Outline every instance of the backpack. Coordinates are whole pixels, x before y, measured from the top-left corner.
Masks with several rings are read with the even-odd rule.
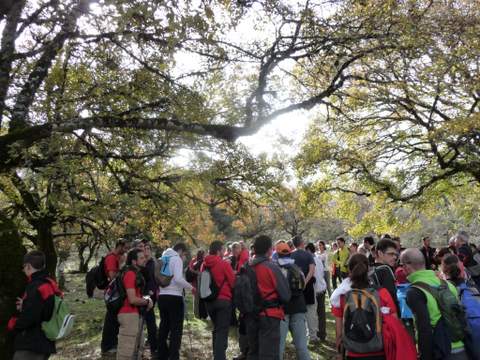
[[[458,288],[460,300],[465,309],[467,322],[473,336],[475,340],[480,341],[480,293],[476,287],[470,287],[466,284],[462,282]]]
[[[280,267],[282,273],[286,278],[293,298],[297,296],[302,295],[305,288],[305,278],[303,273],[298,266],[294,264],[290,264],[289,266]]]
[[[378,277],[377,270],[386,269],[390,272],[394,280],[395,279],[396,279],[395,275],[389,265],[381,265],[377,267],[373,267],[373,268],[369,270],[368,275],[370,284],[374,287],[383,287],[383,283],[382,285]]]
[[[348,292],[345,297],[345,304],[343,318],[343,344],[346,350],[357,353],[365,353],[383,351],[382,324],[382,317],[380,307],[380,298],[378,292],[372,288],[367,289],[353,289]]]
[[[165,287],[169,286],[173,278],[173,275],[170,270],[169,264],[170,262],[171,256],[162,256],[162,257],[158,259],[158,269],[156,269],[155,274],[155,279],[157,284],[161,287]]]
[[[89,298],[93,297],[93,293],[95,288],[101,289],[102,290],[106,289],[109,284],[108,277],[105,271],[105,257],[102,257],[98,265],[91,268],[87,273],[85,277],[86,287],[86,293]]]
[[[119,310],[123,305],[126,298],[126,290],[123,283],[123,277],[125,273],[125,270],[121,270],[117,275],[109,284],[105,292],[104,296],[104,300],[108,311],[114,314],[118,314]]]
[[[240,313],[245,314],[259,314],[263,309],[275,307],[278,307],[280,304],[278,300],[273,300],[266,301],[262,299],[258,288],[256,274],[254,268],[247,263],[244,263],[236,277],[233,299],[234,306],[239,309]],[[267,294],[268,298],[271,294]]]
[[[220,287],[218,287],[212,275],[210,268],[206,268],[200,273],[199,280],[199,287],[198,285],[200,299],[208,302],[216,300],[219,294],[220,290],[223,286],[225,282],[225,279]]]
[[[457,298],[455,294],[450,291],[448,284],[445,280],[441,280],[441,284],[437,287],[431,286],[423,282],[416,282],[411,285],[415,287],[424,290],[433,296],[436,301],[442,316],[443,317],[448,328],[451,342],[456,342],[464,339],[467,329],[465,310]]]
[[[54,289],[54,306],[51,318],[47,321],[42,321],[41,326],[42,330],[47,338],[52,341],[55,341],[63,338],[69,335],[73,327],[74,323],[75,316],[71,314],[69,309],[63,298],[63,295],[55,290],[56,287],[54,285],[53,280],[48,279],[49,283],[51,284]]]

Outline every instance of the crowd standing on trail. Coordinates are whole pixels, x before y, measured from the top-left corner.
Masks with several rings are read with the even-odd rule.
[[[120,238],[112,250],[86,275],[87,293],[91,297],[95,286],[104,291],[106,309],[101,342],[102,355],[123,359],[141,359],[147,343],[152,359],[179,360],[186,311],[185,295],[192,292],[195,317],[212,322],[212,359],[227,360],[230,327],[236,326],[240,352],[233,360],[283,360],[289,332],[298,360],[312,360],[310,351],[327,341],[326,303],[328,299],[335,322],[335,343],[338,359],[397,360],[480,360],[480,255],[466,232],[460,231],[441,248],[433,249],[431,237],[425,235],[418,248],[402,248],[400,238],[385,234],[376,241],[374,236],[366,236],[361,243],[347,243],[346,237],[339,237],[329,245],[327,241],[307,242],[300,236],[274,242],[269,236],[261,235],[252,240],[250,247],[243,241],[227,244],[213,240],[207,251],[200,249],[184,269],[189,251],[185,243],[178,243],[162,252],[158,259],[153,256],[151,244],[143,238],[130,242]],[[62,292],[46,272],[45,255],[39,251],[32,251],[24,256],[24,272],[28,279],[24,295],[17,300],[17,311],[8,324],[8,329],[15,338],[14,360],[45,360],[56,351],[55,341],[67,335],[72,325],[72,317],[64,307]],[[155,314],[155,303],[161,316],[158,326]],[[148,336],[144,340],[144,326]]]

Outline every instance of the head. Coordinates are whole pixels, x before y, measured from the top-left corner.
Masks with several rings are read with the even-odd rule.
[[[143,253],[145,249],[145,243],[143,239],[135,239],[133,242],[133,246],[131,247],[141,250]]]
[[[362,254],[357,253],[357,254],[352,255],[348,263],[349,276],[352,282],[352,288],[357,288],[361,289],[369,287],[368,270],[368,260],[366,256]]]
[[[382,239],[377,243],[376,248],[377,257],[376,258],[378,263],[386,264],[392,267],[394,267],[396,263],[397,257],[398,259],[398,254],[395,243],[389,239]]]
[[[400,237],[396,236],[391,240],[393,240],[396,246],[397,251],[400,252],[401,250],[401,242]]]
[[[290,255],[292,251],[286,242],[282,240],[281,240],[277,242],[275,246],[275,250],[279,257],[285,257]]]
[[[293,243],[294,247],[297,249],[303,249],[305,248],[305,244],[303,239],[301,235],[297,235],[292,238]]]
[[[368,250],[372,250],[371,249],[374,244],[374,238],[371,236],[366,236],[365,238],[364,236],[363,242],[364,248]]]
[[[296,249],[295,248],[294,244],[292,240],[288,240],[290,241],[287,241],[287,245],[289,246],[292,251]]]
[[[198,249],[196,256],[196,260],[200,260],[204,258],[205,254],[205,251],[200,249],[199,251]]]
[[[240,254],[242,250],[241,245],[239,242],[234,242],[232,245],[232,254],[234,257],[238,257]]]
[[[272,239],[269,237],[265,235],[259,235],[261,236],[257,236],[254,240],[253,245],[254,252],[256,256],[270,256],[272,251]]]
[[[461,271],[459,263],[459,260],[457,256],[452,254],[448,254],[443,257],[441,265],[442,271],[446,276],[448,279],[453,281],[461,279]]]
[[[309,243],[305,246],[305,250],[311,253],[311,254],[315,254],[316,250],[315,245],[313,243]]]
[[[350,245],[349,250],[351,254],[354,254],[358,252],[358,244],[354,242]]]
[[[442,263],[443,258],[447,255],[451,254],[452,252],[452,250],[448,247],[444,247],[436,250],[435,259],[438,264]]]
[[[318,241],[317,244],[317,246],[320,252],[322,252],[326,251],[326,245],[324,241]]]
[[[364,245],[363,242],[362,244],[358,246],[358,248],[357,252],[366,255],[368,254],[367,250]]]
[[[417,271],[425,270],[425,260],[421,251],[417,248],[408,248],[401,253],[400,260],[401,266],[403,267],[404,271],[407,276]]]
[[[173,250],[177,252],[182,259],[185,259],[186,256],[188,251],[187,247],[185,243],[184,243],[181,242],[174,245]]]
[[[116,240],[114,252],[119,255],[121,255],[125,254],[128,250],[128,244],[126,239],[121,238]]]
[[[463,231],[460,231],[454,236],[455,240],[455,246],[457,249],[462,246],[469,243],[469,236],[467,232]]]
[[[391,241],[392,237],[392,236],[387,233],[383,235],[382,234],[381,239],[390,239]]]
[[[44,269],[46,264],[45,255],[42,251],[35,250],[31,251],[24,255],[23,262],[23,271],[28,278],[34,273],[40,271]]]
[[[336,242],[333,242],[331,246],[331,250],[334,251],[336,251],[338,248],[338,246]]]
[[[426,247],[430,247],[431,242],[431,238],[428,236],[426,236],[422,238],[423,246]]]
[[[152,251],[151,246],[149,242],[145,242],[144,245],[144,251],[145,257],[147,261],[151,259],[152,257]]]
[[[126,265],[131,266],[133,266],[137,268],[142,268],[145,266],[146,260],[144,252],[141,250],[136,248],[132,248],[134,249],[129,250],[127,254]]]
[[[222,257],[224,252],[224,246],[223,242],[217,240],[212,242],[209,247],[209,255],[213,255]]]
[[[338,248],[343,249],[345,245],[345,239],[343,237],[339,237],[336,239],[336,243],[338,247]]]

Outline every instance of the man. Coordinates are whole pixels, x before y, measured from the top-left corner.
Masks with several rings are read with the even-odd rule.
[[[244,241],[241,241],[239,242],[240,246],[240,252],[237,259],[236,264],[236,271],[238,272],[243,265],[249,261],[250,255],[247,246]]]
[[[145,284],[144,295],[149,296],[152,301],[153,305],[155,305],[157,296],[157,289],[158,287],[155,280],[155,275],[156,259],[153,258],[150,243],[145,239],[139,239],[134,241],[135,248],[143,252],[145,257],[145,266],[140,269],[145,280]],[[152,355],[156,353],[157,349],[157,328],[154,307],[146,312],[144,316],[148,335],[148,341]]]
[[[232,298],[235,276],[231,267],[228,261],[222,259],[223,250],[223,243],[220,241],[214,241],[210,244],[209,253],[205,258],[202,270],[209,269],[213,280],[218,288],[218,296],[215,300],[206,302],[207,311],[213,324],[212,337],[213,356],[214,360],[226,360],[226,350],[228,346],[228,335],[232,314]]]
[[[430,246],[431,242],[431,238],[429,236],[425,236],[422,240],[423,245],[422,246],[420,250],[423,255],[424,256],[426,269],[436,270],[435,256],[435,253],[436,249],[431,247]]]
[[[183,262],[187,252],[187,246],[183,243],[178,243],[173,248],[169,248],[163,252],[162,259],[169,257],[169,270],[173,277],[170,284],[168,286],[160,288],[158,299],[158,305],[161,319],[159,328],[158,347],[158,360],[178,360],[183,330],[183,323],[185,311],[183,295],[184,289],[191,291],[193,289],[192,285],[185,280],[183,274]],[[166,343],[169,338],[169,344]]]
[[[321,259],[318,255],[315,255],[316,249],[314,243],[308,243],[305,248],[308,251],[313,255],[315,263],[315,271],[314,275],[315,279],[314,287],[316,304],[316,314],[317,322],[316,327],[317,333],[317,337],[320,341],[324,341],[327,335],[326,330],[325,298],[327,287],[325,280],[324,269],[323,263]]]
[[[280,321],[284,319],[284,312],[282,304],[287,303],[290,299],[290,291],[288,283],[278,266],[268,260],[272,252],[272,240],[267,236],[261,235],[254,239],[253,245],[254,257],[250,264],[256,275],[258,292],[264,304],[268,302],[270,305],[262,309],[259,314],[247,314],[245,320],[248,339],[248,360],[278,360],[279,355],[280,337]]]
[[[338,277],[342,280],[348,277],[348,269],[347,265],[350,254],[349,249],[345,245],[345,239],[342,237],[337,237],[336,241],[338,248],[335,254],[334,258],[334,262],[336,270],[336,274],[340,276]]]
[[[373,269],[370,274],[371,281],[377,286],[387,289],[395,303],[398,312],[400,310],[397,296],[396,277],[395,279],[394,269],[398,255],[395,243],[391,240],[387,238],[384,238],[377,243],[376,248],[376,261]]]
[[[126,297],[124,302],[118,313],[118,321],[120,325],[118,339],[117,360],[131,360],[137,350],[137,345],[143,342],[143,327],[140,327],[140,316],[139,308],[144,306],[147,312],[153,308],[153,301],[149,296],[141,297],[144,290],[145,280],[142,275],[141,271],[144,267],[146,262],[145,254],[141,249],[133,248],[128,252],[125,267],[121,272],[123,286],[126,292]]]
[[[117,314],[107,310],[104,321],[101,343],[101,350],[103,354],[116,353],[117,343],[117,339],[119,328],[119,324],[117,318]],[[116,242],[114,250],[105,256],[104,270],[110,283],[114,279],[119,271],[120,264],[120,260],[129,248],[125,239],[119,238]]]
[[[367,256],[370,268],[371,267],[373,267],[375,262],[375,259],[372,253],[372,249],[375,243],[374,238],[371,236],[366,236],[365,238],[364,236],[363,244],[365,251],[366,249],[366,253],[365,255]]]
[[[280,324],[280,345],[279,350],[280,354],[279,359],[283,360],[287,335],[290,330],[292,336],[298,360],[310,360],[311,358],[307,347],[306,320],[306,306],[303,291],[296,291],[291,288],[291,297],[289,302],[284,306],[285,318]],[[290,255],[292,251],[286,242],[282,241],[277,243],[275,251],[278,255],[277,263],[280,267],[284,276],[288,281],[288,272],[293,270],[291,268],[296,267],[297,271],[303,276],[303,272],[298,267]]]
[[[231,255],[229,258],[231,268],[236,272],[237,270],[237,263],[239,259],[240,254],[242,250],[241,246],[239,242],[233,242],[231,246],[232,250],[231,251]]]
[[[459,231],[455,236],[455,245],[457,252],[458,257],[462,262],[466,270],[478,287],[480,287],[480,264],[474,259],[474,255],[472,250],[469,244],[469,236],[467,232],[463,231]]]
[[[316,282],[314,276],[315,270],[315,261],[313,255],[305,250],[305,243],[302,237],[300,235],[293,237],[293,242],[296,250],[292,252],[291,257],[295,262],[295,263],[302,271],[305,277],[305,282],[306,284],[304,294],[307,310],[306,318],[307,320],[309,341],[312,342],[318,341],[317,333],[318,331],[318,320],[316,312],[314,283]]]
[[[419,249],[415,248],[408,248],[401,255],[400,262],[403,266],[408,279],[413,285],[407,290],[406,301],[415,317],[415,324],[418,336],[418,348],[420,355],[420,360],[434,360],[435,344],[433,334],[433,330],[442,316],[438,305],[434,297],[428,291],[415,286],[415,283],[421,282],[433,287],[438,287],[441,283],[433,270],[425,269],[425,258]],[[451,343],[452,352],[443,359],[448,360],[468,360],[464,349],[464,343],[461,341]],[[457,291],[454,285],[448,283],[449,290],[456,296],[458,296]]]
[[[44,360],[48,359],[50,355],[56,352],[55,343],[47,338],[41,328],[41,322],[50,320],[54,307],[54,294],[63,296],[55,282],[49,278],[45,266],[45,256],[43,252],[39,251],[31,251],[24,256],[23,263],[23,270],[28,280],[25,292],[22,297],[17,299],[17,306],[18,316],[12,317],[8,323],[8,330],[13,331],[15,337],[14,342],[14,360]]]

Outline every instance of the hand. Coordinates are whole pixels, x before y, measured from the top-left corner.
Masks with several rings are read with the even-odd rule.
[[[152,302],[151,298],[146,299],[148,300],[147,307],[147,311],[151,310],[153,307],[153,300]]]
[[[23,299],[19,297],[17,297],[16,303],[16,307],[17,311],[22,311]]]

